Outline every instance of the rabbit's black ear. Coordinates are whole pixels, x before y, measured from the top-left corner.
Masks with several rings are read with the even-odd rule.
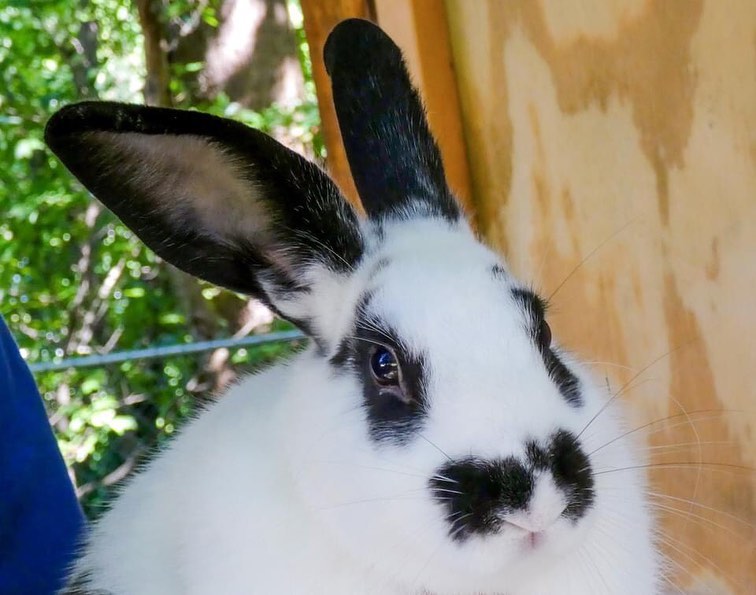
[[[309,315],[296,298],[309,292],[318,271],[340,273],[350,269],[361,256],[363,246],[357,218],[332,181],[319,168],[261,132],[232,121],[197,112],[100,102],[88,102],[65,107],[51,118],[44,133],[47,144],[78,179],[161,257],[188,273],[218,285],[262,299],[282,315],[300,323]]]
[[[412,214],[438,216],[457,221],[461,211],[446,182],[440,151],[429,129],[419,95],[412,85],[399,48],[379,27],[365,20],[352,19],[341,22],[330,34],[324,49],[325,64],[332,81],[334,103],[350,167],[365,210],[372,219],[386,216],[405,217]]]

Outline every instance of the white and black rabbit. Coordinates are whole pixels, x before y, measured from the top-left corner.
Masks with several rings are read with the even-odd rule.
[[[84,103],[64,108],[49,121],[45,140],[75,176],[161,257],[194,276],[258,298],[312,337],[311,346],[288,362],[241,381],[192,423],[134,480],[92,530],[66,592],[125,594],[436,594],[469,593],[586,595],[591,593],[648,594],[659,592],[660,566],[638,449],[623,436],[621,412],[604,389],[552,341],[543,300],[511,275],[501,258],[477,240],[447,185],[440,155],[397,46],[375,24],[351,19],[333,29],[324,52],[348,159],[368,218],[360,218],[324,172],[264,134],[234,122],[200,113],[109,103]]]

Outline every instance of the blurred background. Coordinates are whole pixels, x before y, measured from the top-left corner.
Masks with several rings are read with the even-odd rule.
[[[199,282],[159,260],[75,181],[42,143],[43,128],[49,114],[68,103],[92,98],[198,109],[238,119],[267,132],[311,158],[322,161],[324,150],[300,6],[296,0],[79,0],[6,1],[0,5],[0,235],[0,307],[26,359],[37,364],[63,359],[267,332],[287,327],[257,303]],[[85,512],[95,518],[111,486],[127,475],[141,458],[173,432],[194,408],[235,378],[240,365],[246,370],[271,361],[293,346],[281,342],[247,349],[220,349],[191,355],[35,374]]]
[[[253,370],[300,347],[297,341],[43,371],[69,358],[100,357],[151,347],[187,345],[223,337],[238,341],[290,329],[254,302],[194,281],[159,261],[84,191],[42,145],[46,117],[64,104],[85,99],[110,99],[205,110],[249,123],[317,161],[324,161],[346,195],[358,204],[341,144],[320,51],[328,32],[340,19],[357,16],[375,20],[401,45],[442,150],[449,180],[482,238],[505,256],[512,271],[551,301],[550,323],[561,343],[578,354],[628,407],[632,433],[643,442],[650,476],[649,499],[659,520],[659,541],[669,561],[669,589],[691,593],[756,593],[756,310],[756,2],[748,0],[205,0],[4,0],[0,12],[0,308],[34,372],[86,514],[96,517],[114,486],[200,406],[243,370]]]

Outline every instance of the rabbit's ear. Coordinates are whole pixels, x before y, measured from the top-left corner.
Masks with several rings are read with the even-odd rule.
[[[334,103],[348,159],[355,183],[366,211],[371,218],[405,217],[411,214],[437,216],[456,221],[460,216],[460,210],[446,182],[440,151],[429,129],[419,95],[412,85],[399,48],[379,27],[365,20],[351,19],[338,24],[329,35],[324,51],[324,60],[332,82]]]
[[[232,121],[196,112],[100,102],[87,102],[66,107],[51,117],[45,132],[46,142],[71,172],[149,246],[161,257],[184,271],[218,285],[262,299],[278,313],[304,326],[309,314],[297,298],[310,292],[319,272],[348,272],[362,255],[363,245],[357,217],[331,180],[319,168],[261,132]]]

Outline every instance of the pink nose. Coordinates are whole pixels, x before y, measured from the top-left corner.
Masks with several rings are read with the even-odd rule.
[[[538,534],[546,530],[554,524],[561,516],[564,511],[564,506],[552,508],[548,510],[532,511],[534,510],[522,511],[518,511],[507,514],[503,519],[507,523],[534,534]]]

